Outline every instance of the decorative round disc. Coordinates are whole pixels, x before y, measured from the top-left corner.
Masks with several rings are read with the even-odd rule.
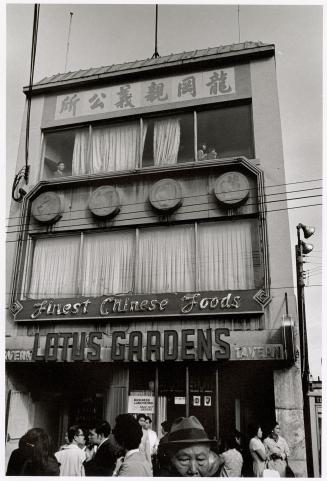
[[[57,221],[61,216],[63,211],[63,207],[62,202],[59,195],[55,192],[49,191],[40,194],[32,203],[31,212],[34,218],[38,221],[44,223],[53,223]]]
[[[120,200],[119,195],[114,186],[102,186],[93,191],[89,200],[89,208],[94,215],[98,217],[111,217],[115,215],[119,212],[120,208]]]
[[[172,211],[178,208],[182,203],[182,191],[179,183],[172,179],[162,179],[154,184],[150,189],[149,200],[152,206],[156,209],[163,212]]]
[[[232,207],[243,203],[247,200],[249,193],[249,182],[246,176],[238,172],[228,172],[218,177],[215,183],[214,192],[216,197],[218,201],[226,205]]]

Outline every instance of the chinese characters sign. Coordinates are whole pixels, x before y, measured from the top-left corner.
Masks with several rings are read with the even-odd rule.
[[[56,120],[75,118],[83,116],[116,112],[159,105],[205,98],[210,98],[230,94],[235,94],[235,68],[225,68],[223,69],[213,70],[181,76],[170,77],[146,81],[131,82],[114,86],[69,93],[57,97],[55,115]]]

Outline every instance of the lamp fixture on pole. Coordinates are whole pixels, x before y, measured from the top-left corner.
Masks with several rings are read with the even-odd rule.
[[[298,312],[301,358],[301,360],[302,394],[303,392],[303,410],[306,444],[307,464],[308,476],[312,476],[313,470],[312,450],[309,401],[308,394],[310,383],[310,372],[308,356],[307,329],[306,322],[305,299],[304,295],[305,279],[306,272],[303,269],[304,257],[311,252],[314,248],[312,244],[306,243],[301,239],[301,230],[305,239],[306,239],[313,235],[315,231],[314,227],[307,226],[300,223],[297,226],[297,245],[295,246],[296,258],[297,290]]]

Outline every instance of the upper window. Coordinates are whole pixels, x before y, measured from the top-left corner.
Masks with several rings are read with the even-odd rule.
[[[93,125],[85,127],[45,133],[44,165],[43,178],[52,178],[73,175],[93,174],[135,169],[144,167],[170,165],[181,163],[215,159],[242,155],[250,158],[254,158],[251,105],[247,104],[228,107],[223,107],[164,116],[144,117],[133,121],[112,123],[107,125]]]

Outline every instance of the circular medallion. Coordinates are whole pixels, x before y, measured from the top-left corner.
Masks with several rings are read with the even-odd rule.
[[[111,217],[115,215],[119,212],[120,208],[120,200],[119,195],[115,187],[111,186],[102,186],[93,191],[90,197],[89,202],[89,208],[94,215],[98,217]]]
[[[31,212],[34,218],[38,221],[44,223],[53,223],[57,221],[61,217],[63,210],[63,206],[60,197],[57,193],[49,191],[40,194],[32,203]]]
[[[217,200],[227,206],[231,206],[231,207],[239,205],[243,203],[247,200],[249,193],[249,182],[246,176],[238,172],[228,172],[218,177],[215,183],[214,192]]]
[[[182,203],[182,191],[179,183],[172,179],[162,179],[154,184],[150,189],[149,200],[152,206],[156,209],[162,212],[172,211],[178,208]]]

